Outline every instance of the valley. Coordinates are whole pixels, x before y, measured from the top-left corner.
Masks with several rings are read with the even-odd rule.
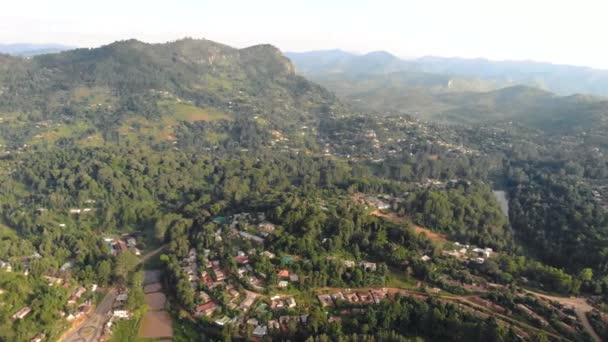
[[[298,73],[314,66],[295,59],[295,65],[274,46],[260,45],[238,49],[207,40],[185,39],[162,44],[121,41],[97,48],[72,50],[27,58],[0,56],[0,311],[0,339],[8,341],[49,340],[79,341],[153,339],[184,341],[201,339],[288,340],[501,341],[595,341],[607,339],[608,257],[608,214],[605,201],[608,176],[605,99],[591,96],[561,96],[536,88],[471,77],[401,69],[401,64],[380,52],[353,64],[345,60],[324,71]],[[372,75],[356,71],[380,62],[383,70]]]

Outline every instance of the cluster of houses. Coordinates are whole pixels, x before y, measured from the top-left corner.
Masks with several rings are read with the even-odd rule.
[[[334,293],[317,295],[317,297],[322,307],[331,307],[345,303],[365,305],[378,304],[384,299],[389,297],[387,291],[383,289],[374,289],[367,292],[354,292],[344,293],[339,291]]]
[[[445,250],[441,253],[446,256],[451,256],[459,259],[472,261],[478,264],[483,264],[486,259],[490,258],[493,254],[493,249],[488,247],[484,248],[475,247],[470,245],[466,245],[455,242],[453,250]]]
[[[70,321],[77,319],[84,315],[91,309],[92,305],[91,300],[87,300],[82,302],[83,297],[88,290],[84,287],[79,287],[73,290],[67,302],[67,306],[71,308],[69,312],[66,317],[67,320]],[[91,292],[95,292],[97,288],[97,285],[93,284],[91,288]],[[62,314],[63,317],[67,314]]]
[[[127,251],[131,251],[134,255],[141,256],[141,250],[137,246],[137,241],[135,236],[128,234],[124,234],[119,238],[109,237],[105,237],[104,241],[107,245],[109,249],[109,253],[115,256]]]

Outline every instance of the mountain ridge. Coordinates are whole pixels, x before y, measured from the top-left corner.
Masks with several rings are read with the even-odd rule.
[[[374,74],[392,72],[422,72],[440,74],[445,74],[458,77],[473,77],[488,81],[509,85],[518,84],[525,84],[545,89],[561,95],[569,95],[578,93],[608,96],[608,70],[596,69],[589,67],[531,61],[494,61],[483,58],[473,58],[475,59],[429,56],[412,59],[397,58],[393,60],[385,61],[381,58],[375,58],[374,63],[370,63],[368,54],[359,55],[341,51],[340,61],[332,60],[321,63],[315,61],[323,58],[323,50],[314,52],[284,53],[294,61],[298,71],[308,76],[331,73]],[[367,59],[366,63],[362,62]]]

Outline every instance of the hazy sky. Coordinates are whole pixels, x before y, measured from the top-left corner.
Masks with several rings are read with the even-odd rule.
[[[240,47],[261,43],[271,43],[285,51],[299,51],[338,48],[350,51],[364,52],[376,50],[386,50],[403,57],[428,55],[474,57],[484,57],[492,59],[525,59],[608,68],[607,23],[608,4],[604,1],[526,0],[383,0],[215,0],[4,0],[0,12],[0,43],[30,42],[41,43],[61,43],[86,47],[102,45],[120,39],[135,38],[149,42],[162,42],[183,37],[205,38]]]

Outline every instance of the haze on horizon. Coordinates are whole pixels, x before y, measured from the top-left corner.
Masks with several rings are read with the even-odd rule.
[[[284,51],[302,51],[332,49],[361,52],[385,50],[402,57],[430,55],[450,57],[485,58],[496,60],[531,60],[608,69],[608,49],[603,45],[605,28],[603,21],[608,5],[601,1],[587,0],[575,1],[524,0],[502,1],[494,0],[428,1],[395,0],[375,1],[369,0],[295,1],[263,0],[257,1],[235,0],[214,1],[204,0],[184,0],[164,1],[154,0],[104,1],[86,2],[74,0],[23,0],[4,4],[0,19],[0,43],[57,43],[85,47],[93,47],[119,40],[134,38],[148,42],[163,42],[188,37],[208,39],[238,47],[270,42]]]

